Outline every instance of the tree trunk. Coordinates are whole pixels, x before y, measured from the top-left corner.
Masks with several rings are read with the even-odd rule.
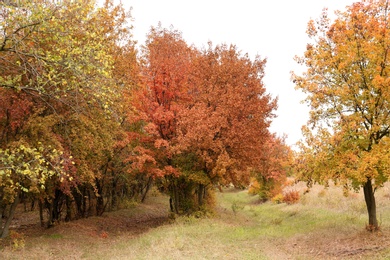
[[[72,203],[70,195],[66,195],[66,212],[65,221],[68,222],[70,221],[72,217],[71,214],[71,207]]]
[[[103,187],[104,185],[99,182],[101,181],[97,178],[96,177],[95,181],[97,193],[96,204],[96,216],[101,216],[104,212],[105,211],[104,200],[103,195],[104,197],[103,191]]]
[[[368,213],[369,221],[367,228],[370,231],[374,231],[378,230],[378,223],[376,214],[376,210],[375,191],[374,191],[372,186],[372,182],[370,178],[367,178],[367,182],[364,184],[363,188],[364,192],[364,196],[367,208]]]
[[[41,227],[44,227],[45,226],[44,222],[43,213],[43,205],[41,197],[38,202],[39,202],[39,214]]]
[[[73,190],[72,194],[76,205],[76,219],[83,218],[85,217],[86,210],[85,201],[84,195],[85,197],[85,186],[78,188]]]
[[[118,195],[117,186],[117,179],[114,179],[112,185],[112,187],[110,191],[111,192],[110,205],[110,211],[114,211],[112,210],[117,209],[117,199]]]
[[[171,212],[178,214],[179,214],[179,200],[178,196],[179,196],[176,183],[174,179],[173,181],[173,178],[170,178],[170,184],[169,188],[170,198],[170,208]]]
[[[201,184],[199,184],[198,187],[198,205],[200,209],[203,205],[204,196],[205,190],[205,185]]]
[[[7,219],[4,225],[5,226],[1,228],[1,224],[0,227],[0,238],[4,238],[8,236],[9,232],[9,227],[14,216],[16,208],[19,203],[20,198],[19,198],[18,194],[16,198],[15,198],[13,203],[9,211],[9,214]],[[1,218],[0,220],[1,222]]]
[[[61,220],[61,216],[64,200],[64,195],[61,190],[57,189],[55,191],[55,195],[52,201],[53,205],[52,210],[53,208],[52,215],[52,225],[59,222]]]
[[[173,185],[173,187],[174,201],[174,205],[175,213],[178,214],[179,214],[179,200],[178,195],[179,197],[178,191],[178,189],[175,182]]]
[[[45,199],[45,208],[47,209],[48,213],[47,227],[51,227],[53,224],[54,223],[53,218],[53,202],[48,200],[49,199]]]
[[[2,225],[2,220],[4,216],[5,218],[5,213],[7,205],[1,203],[1,200],[0,202],[0,228]]]
[[[143,203],[145,201],[146,197],[147,194],[150,189],[150,186],[151,188],[153,182],[153,178],[150,176],[147,183],[142,195],[141,202]]]

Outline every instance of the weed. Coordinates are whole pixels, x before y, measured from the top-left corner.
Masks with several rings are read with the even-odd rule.
[[[301,197],[300,200],[300,204],[304,205],[303,206],[307,205],[309,200],[307,196],[306,197],[305,195]]]
[[[120,203],[119,207],[117,208],[123,209],[127,209],[136,208],[138,204],[138,202],[136,200],[132,199],[123,199]]]
[[[11,231],[9,236],[11,241],[11,246],[13,250],[17,250],[22,249],[25,247],[25,239],[24,235],[15,231]]]
[[[288,216],[290,217],[294,217],[294,216],[298,215],[298,211],[296,210],[289,212]]]
[[[242,210],[244,209],[244,205],[243,205],[237,201],[233,201],[232,205],[231,207],[235,215],[239,212],[238,211]]]
[[[318,197],[323,198],[321,197],[325,197],[327,192],[326,193],[326,189],[322,189],[318,194]]]
[[[283,221],[283,219],[281,218],[276,218],[271,220],[271,224],[276,225],[281,225]]]

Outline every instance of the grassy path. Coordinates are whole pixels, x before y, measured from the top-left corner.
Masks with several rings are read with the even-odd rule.
[[[49,230],[34,229],[18,230],[20,237],[16,239],[17,243],[12,245],[12,241],[3,241],[3,246],[0,250],[0,259],[212,259],[383,259],[390,259],[390,232],[388,220],[390,216],[390,202],[386,186],[378,196],[378,211],[382,224],[382,232],[373,234],[365,231],[366,213],[361,194],[352,194],[347,197],[342,196],[341,190],[334,186],[326,190],[318,187],[311,192],[303,196],[298,204],[291,205],[266,203],[259,204],[256,197],[248,195],[246,191],[228,190],[222,193],[217,193],[217,207],[215,216],[207,218],[181,217],[173,221],[167,219],[168,213],[167,197],[150,197],[145,204],[141,204],[136,207],[106,214],[102,217],[93,217],[59,225]]]

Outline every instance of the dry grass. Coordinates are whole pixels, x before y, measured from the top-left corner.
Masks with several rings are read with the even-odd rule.
[[[342,188],[332,186],[327,189],[317,185],[308,193],[303,195],[304,185],[300,184],[292,188],[301,193],[301,200],[294,205],[268,203],[260,204],[256,196],[247,195],[247,191],[227,190],[223,193],[217,193],[218,205],[215,216],[207,218],[182,217],[172,221],[168,219],[168,210],[167,198],[162,196],[152,197],[145,203],[133,208],[106,214],[102,217],[93,217],[59,225],[51,229],[43,230],[35,226],[15,229],[18,245],[12,244],[10,240],[2,242],[4,248],[0,248],[0,259],[358,259],[390,259],[390,224],[388,220],[390,216],[390,190],[387,186],[381,189],[377,195],[378,207],[378,216],[381,221],[381,232],[371,233],[364,231],[367,218],[362,194],[350,193],[348,197],[343,196]]]

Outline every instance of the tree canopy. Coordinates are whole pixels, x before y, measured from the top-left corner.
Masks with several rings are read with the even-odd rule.
[[[307,32],[312,42],[308,43],[303,57],[297,58],[298,63],[307,66],[307,71],[301,75],[292,75],[297,89],[303,90],[307,95],[306,101],[311,107],[310,122],[303,130],[307,142],[301,144],[301,153],[298,157],[298,170],[303,180],[325,182],[332,179],[348,188],[358,188],[363,187],[369,216],[369,226],[375,229],[378,227],[375,199],[374,195],[376,188],[380,187],[389,179],[390,139],[390,98],[389,75],[390,70],[389,55],[390,42],[389,11],[388,1],[382,0],[369,0],[355,3],[347,8],[346,12],[336,12],[337,18],[331,22],[325,9],[319,20],[311,20],[308,25]]]

